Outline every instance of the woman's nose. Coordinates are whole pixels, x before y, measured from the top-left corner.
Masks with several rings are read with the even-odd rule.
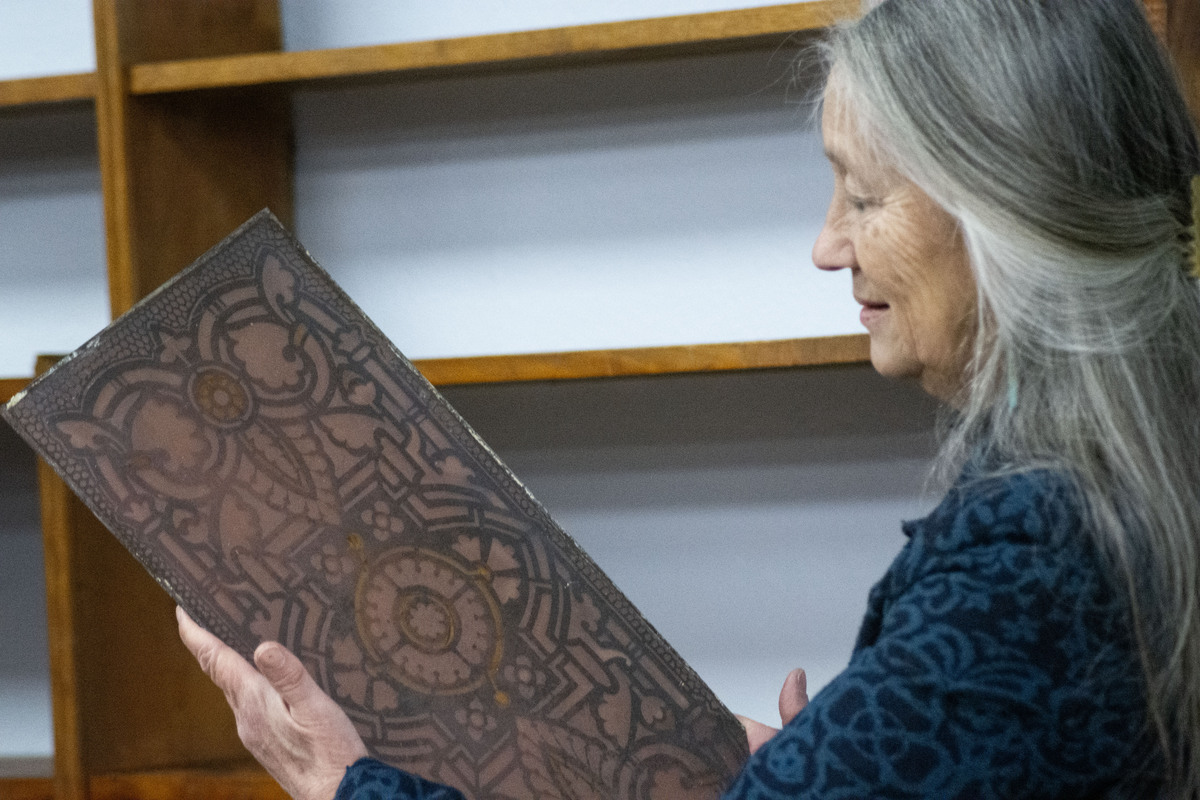
[[[850,239],[845,233],[841,231],[833,218],[833,213],[831,209],[817,238],[812,251],[812,260],[816,267],[825,270],[835,270],[852,267],[854,263],[854,250]]]

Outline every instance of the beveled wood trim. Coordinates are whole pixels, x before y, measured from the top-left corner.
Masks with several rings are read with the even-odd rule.
[[[96,113],[99,169],[102,177],[107,272],[110,303],[113,316],[132,305],[140,295],[132,264],[132,200],[130,194],[129,167],[125,144],[127,139],[129,108],[127,71],[121,59],[121,8],[115,0],[93,0],[93,22],[97,56]]]
[[[815,366],[861,363],[869,360],[869,339],[864,333],[851,335],[739,343],[727,343],[462,358],[422,359],[413,362],[431,383],[442,386],[449,385],[574,379]]]
[[[79,73],[42,77],[14,79],[0,81],[0,107],[6,107],[75,101],[87,101],[95,98],[97,83],[95,73]]]
[[[0,404],[6,403],[19,392],[25,389],[30,382],[30,378],[0,378]]]
[[[766,37],[783,37],[799,31],[820,29],[857,13],[858,0],[815,0],[804,2],[728,11],[419,42],[307,51],[259,53],[213,58],[134,64],[130,71],[130,91],[136,95],[228,87],[286,83],[427,70],[459,68],[543,60],[566,60],[663,48],[700,47]]]

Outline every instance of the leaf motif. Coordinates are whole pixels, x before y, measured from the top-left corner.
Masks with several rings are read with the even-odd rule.
[[[69,446],[75,449],[91,452],[100,452],[112,449],[115,445],[114,438],[102,425],[86,420],[64,420],[57,423],[58,430],[67,436]]]
[[[375,432],[381,428],[380,423],[367,415],[351,412],[334,412],[322,416],[320,420],[321,424],[335,442],[353,451],[359,452],[376,449]]]

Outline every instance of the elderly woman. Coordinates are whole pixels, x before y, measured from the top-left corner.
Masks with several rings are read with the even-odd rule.
[[[1200,165],[1195,134],[1169,66],[1136,0],[889,0],[830,36],[822,125],[836,190],[813,259],[822,270],[849,269],[876,370],[916,381],[948,407],[939,465],[951,488],[931,516],[904,526],[910,540],[873,592],[850,665],[809,703],[795,674],[784,684],[782,732],[748,722],[753,753],[728,798],[1200,797],[1200,318],[1189,186]],[[182,636],[230,698],[248,745],[289,791],[300,798],[459,797],[368,759],[349,722],[278,644],[260,647],[257,672],[183,617]]]

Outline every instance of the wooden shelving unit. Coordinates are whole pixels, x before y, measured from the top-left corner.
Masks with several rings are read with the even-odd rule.
[[[434,73],[528,69],[581,61],[611,62],[662,55],[737,49],[776,49],[802,32],[817,31],[856,12],[858,0],[822,0],[729,11],[433,41],[299,52],[280,52],[278,24],[267,4],[224,1],[207,6],[173,5],[169,21],[152,3],[103,2],[96,5],[98,72],[0,82],[0,109],[69,101],[95,101],[105,197],[111,307],[119,314],[192,260],[259,208],[267,205],[287,222],[291,209],[287,89],[320,83],[424,77]],[[431,360],[420,365],[434,384],[480,383],[811,366],[860,362],[867,358],[865,336]],[[195,32],[221,30],[221,36],[207,38]]]
[[[858,0],[822,0],[734,11],[496,35],[335,50],[282,53],[277,0],[94,0],[98,68],[95,73],[0,82],[0,112],[13,113],[51,103],[94,102],[104,200],[109,287],[113,313],[121,313],[265,205],[288,223],[292,210],[290,92],[295,87],[510,70],[531,70],[568,63],[613,63],[650,57],[778,47],[802,31],[816,31],[857,11]],[[143,798],[282,798],[279,788],[247,759],[221,694],[202,675],[177,640],[169,599],[43,464],[39,470],[45,548],[55,741],[55,778],[0,780],[0,800]],[[552,380],[845,364],[867,359],[865,335],[809,339],[421,361],[418,365],[435,384]],[[1184,71],[1192,97],[1200,95],[1200,65],[1197,60],[1200,0],[1147,0],[1148,8]],[[23,379],[0,380],[0,400],[6,400],[26,385]]]

